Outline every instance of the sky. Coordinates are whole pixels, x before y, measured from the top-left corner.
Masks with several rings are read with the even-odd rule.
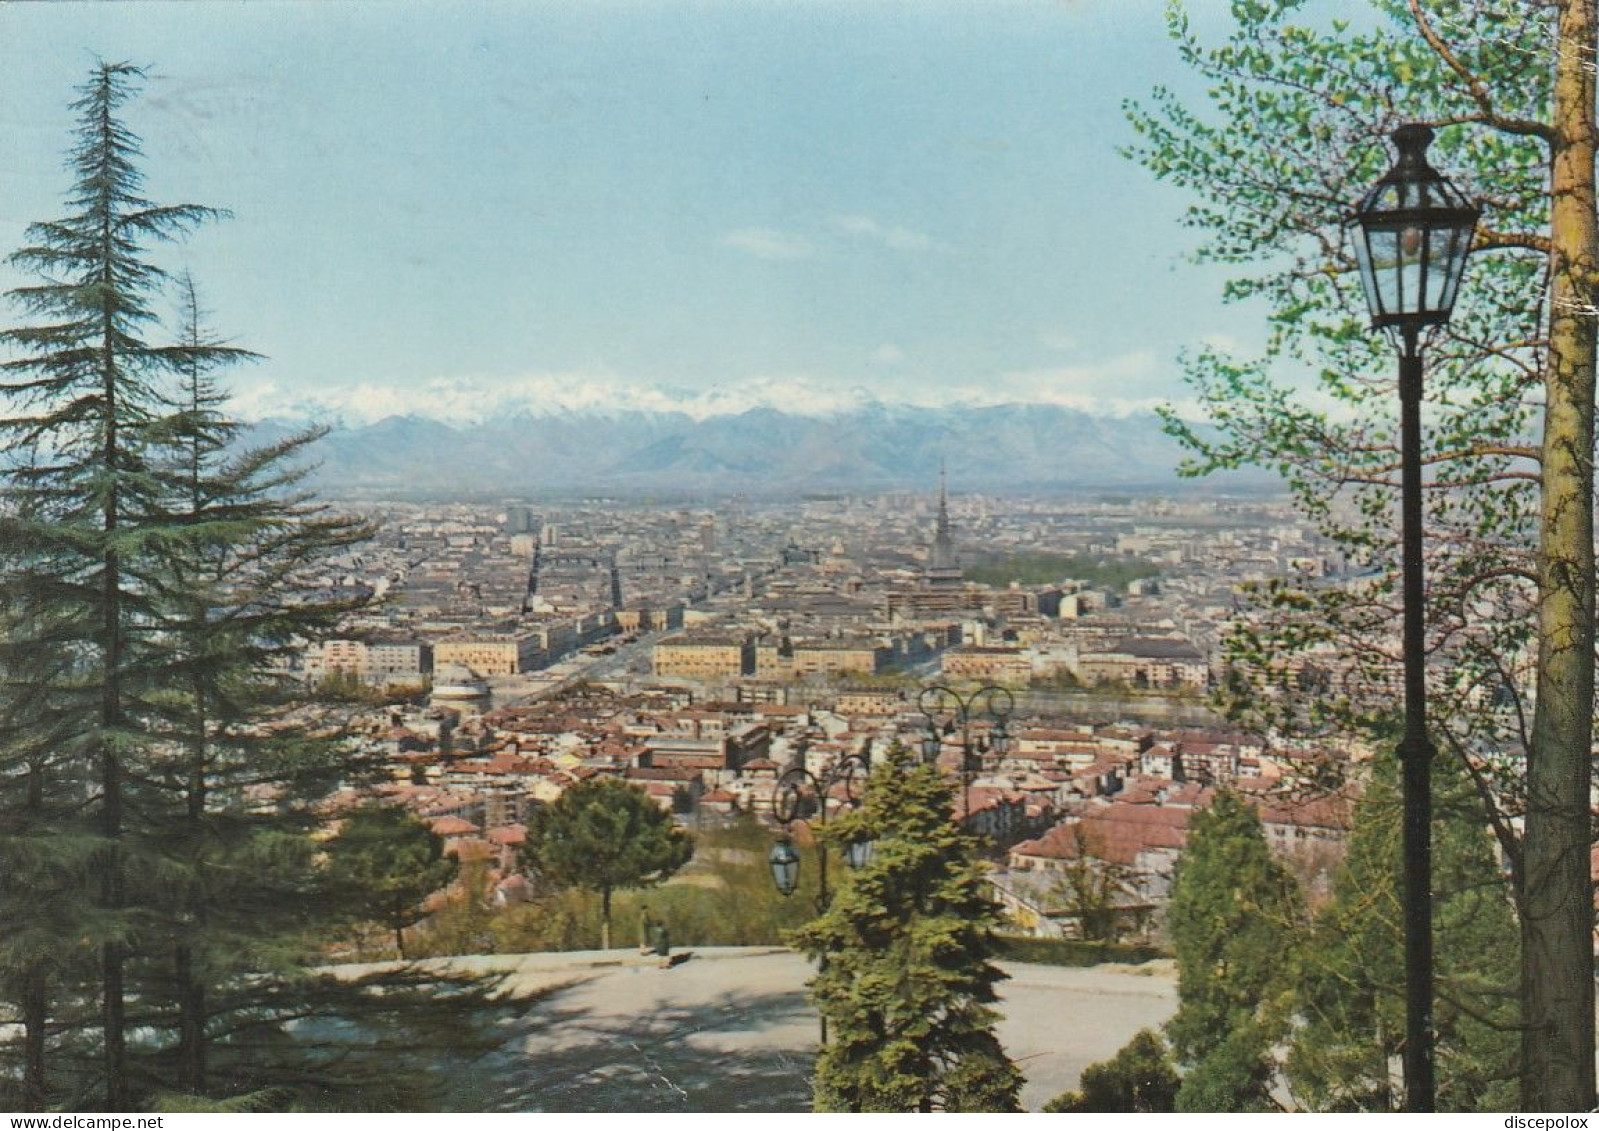
[[[1222,271],[1189,262],[1198,237],[1179,224],[1187,198],[1117,152],[1134,140],[1122,106],[1163,84],[1194,90],[1165,34],[1162,0],[553,0],[386,3],[0,3],[0,251],[20,246],[27,223],[62,215],[73,94],[99,59],[139,63],[150,75],[124,116],[143,142],[149,198],[221,206],[233,215],[156,254],[165,267],[191,270],[217,333],[265,356],[230,376],[245,417],[312,415],[355,423],[408,413],[462,421],[522,410],[645,408],[707,414],[764,405],[819,414],[871,400],[920,404],[1034,402],[1119,414],[1185,398],[1176,356],[1201,342],[1259,343],[1261,312],[1221,303]],[[1198,29],[1216,36],[1226,28],[1223,0],[1193,0]],[[27,281],[0,266],[0,286]]]

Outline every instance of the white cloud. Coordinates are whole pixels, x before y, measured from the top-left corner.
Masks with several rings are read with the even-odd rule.
[[[938,245],[930,236],[899,226],[884,225],[870,217],[861,215],[835,216],[831,222],[833,227],[844,234],[869,240],[896,251],[911,252],[925,252],[937,249]]]
[[[898,346],[891,343],[884,343],[871,353],[871,359],[875,362],[886,365],[897,365],[905,361],[907,357],[906,352]]]
[[[723,237],[721,243],[734,249],[761,259],[777,261],[792,261],[812,258],[815,254],[815,246],[803,236],[774,229],[756,227],[733,230]]]
[[[1050,350],[1060,352],[1072,352],[1078,348],[1079,343],[1076,338],[1068,334],[1056,332],[1044,332],[1039,335],[1038,340],[1041,345]]]

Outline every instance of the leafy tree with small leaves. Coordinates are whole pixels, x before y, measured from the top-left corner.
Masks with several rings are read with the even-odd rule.
[[[1278,1110],[1268,1091],[1274,1069],[1270,1050],[1287,1033],[1288,1015],[1284,1007],[1285,975],[1301,918],[1301,901],[1292,876],[1270,854],[1257,812],[1235,792],[1219,791],[1210,807],[1191,818],[1186,846],[1175,872],[1168,923],[1178,969],[1179,1010],[1165,1028],[1177,1060],[1187,1069],[1175,1106],[1185,1112]]]
[[[1595,374],[1599,359],[1599,212],[1596,176],[1599,7],[1591,0],[1372,0],[1349,13],[1299,0],[1236,0],[1227,33],[1212,41],[1188,19],[1193,4],[1169,0],[1168,24],[1182,61],[1202,81],[1200,98],[1162,88],[1130,108],[1136,161],[1192,195],[1187,222],[1203,235],[1196,258],[1230,266],[1225,296],[1258,308],[1266,340],[1258,352],[1206,347],[1183,360],[1204,424],[1169,413],[1168,425],[1189,450],[1188,475],[1248,466],[1277,472],[1301,509],[1356,567],[1342,585],[1299,576],[1257,586],[1228,643],[1230,710],[1250,726],[1319,736],[1381,735],[1392,722],[1399,586],[1396,364],[1390,344],[1368,330],[1346,218],[1393,159],[1387,137],[1403,122],[1436,129],[1435,162],[1484,210],[1453,318],[1428,345],[1423,430],[1431,739],[1474,775],[1512,873],[1522,935],[1522,1109],[1589,1111],[1596,1102],[1591,844],[1595,699]],[[1316,694],[1304,694],[1307,665],[1316,666]]]
[[[1169,1113],[1175,1111],[1175,1101],[1181,1082],[1164,1042],[1156,1032],[1147,1029],[1139,1031],[1111,1060],[1089,1065],[1081,1073],[1080,1090],[1065,1093],[1049,1101],[1043,1109],[1047,1112],[1110,1113]]]
[[[1085,941],[1116,942],[1120,935],[1118,904],[1121,898],[1133,890],[1131,879],[1126,868],[1104,858],[1104,849],[1098,838],[1079,822],[1072,825],[1074,855],[1065,861],[1052,893],[1064,901],[1064,908],[1079,924],[1080,937]]]
[[[821,835],[840,847],[866,837],[875,843],[870,862],[851,873],[819,918],[790,934],[790,944],[814,959],[825,960],[812,984],[813,999],[828,1025],[829,1039],[816,1058],[815,1110],[861,1112],[1016,1112],[1022,1077],[995,1037],[995,987],[1005,976],[994,964],[994,930],[1001,920],[978,858],[979,841],[953,821],[953,786],[935,766],[920,764],[896,745],[869,778],[860,808],[832,818]]]
[[[601,949],[610,949],[612,896],[617,889],[650,887],[666,880],[693,857],[694,841],[643,789],[616,777],[596,777],[571,786],[554,803],[534,813],[520,856],[523,867],[557,887],[575,887],[601,894]]]
[[[365,805],[350,812],[328,847],[329,865],[334,887],[343,894],[352,917],[379,921],[393,931],[396,950],[402,959],[407,957],[403,931],[424,918],[423,902],[430,895],[448,886],[456,877],[459,862],[444,853],[444,841],[420,818],[398,805]]]

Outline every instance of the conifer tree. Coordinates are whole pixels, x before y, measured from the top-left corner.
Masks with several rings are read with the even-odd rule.
[[[1292,877],[1270,854],[1257,813],[1235,793],[1222,790],[1208,810],[1195,814],[1190,824],[1187,843],[1175,873],[1168,925],[1178,967],[1180,1008],[1165,1030],[1179,1063],[1187,1068],[1175,1108],[1183,1112],[1277,1110],[1268,1090],[1274,1069],[1269,1052],[1286,1031],[1288,1016],[1283,1003],[1286,963],[1298,925],[1300,902]]]
[[[127,904],[127,875],[159,872],[141,853],[138,794],[149,741],[137,723],[148,681],[139,629],[152,617],[145,566],[154,547],[174,534],[163,513],[164,479],[152,460],[153,430],[164,413],[159,386],[180,364],[179,354],[147,338],[162,271],[144,256],[143,244],[178,236],[217,212],[197,205],[158,206],[140,196],[139,145],[118,115],[141,72],[131,65],[101,63],[74,106],[80,118],[69,163],[74,175],[69,216],[29,227],[29,244],[11,256],[12,265],[34,273],[40,281],[11,291],[11,298],[33,321],[0,334],[16,355],[4,361],[5,393],[19,413],[0,421],[7,445],[34,457],[9,470],[8,505],[0,517],[0,598],[14,633],[0,659],[8,674],[14,709],[6,731],[13,742],[25,737],[31,714],[48,709],[67,729],[55,738],[86,792],[99,842],[93,857],[96,915],[86,923],[99,951],[103,1102],[109,1110],[128,1110],[132,1096],[126,1043],[127,949],[139,917]],[[58,648],[72,670],[66,680],[54,666],[30,673],[24,660],[43,646]]]
[[[205,335],[191,286],[181,339],[158,344],[153,307],[166,275],[145,257],[146,244],[179,235],[216,212],[196,206],[159,207],[139,197],[138,141],[120,119],[141,73],[127,64],[100,64],[83,92],[73,167],[72,216],[30,228],[30,244],[12,258],[41,280],[11,293],[30,321],[3,334],[10,415],[0,420],[9,447],[0,517],[0,787],[0,909],[21,926],[0,938],[0,991],[22,1023],[17,1070],[0,1073],[0,1095],[31,1108],[425,1106],[427,1072],[407,1056],[448,1042],[471,1045],[486,997],[476,980],[405,970],[346,980],[315,971],[336,904],[312,831],[325,819],[318,803],[362,774],[327,719],[295,715],[300,696],[269,670],[283,651],[329,630],[351,602],[312,592],[313,570],[366,532],[297,494],[299,456],[311,433],[260,449],[245,448],[209,373],[246,355]]]
[[[64,754],[78,724],[44,700],[11,695],[12,671],[25,672],[29,682],[44,676],[65,682],[74,679],[73,664],[62,649],[8,618],[0,623],[0,713],[5,741],[0,750],[0,896],[0,920],[8,925],[0,935],[0,995],[20,1024],[22,1039],[0,1080],[0,1109],[46,1111],[60,1083],[61,1065],[53,1064],[55,1080],[47,1069],[70,1029],[87,1021],[78,987],[95,976],[95,963],[84,947],[62,944],[85,936],[94,913],[82,891],[100,842],[82,813],[85,785],[80,768]],[[31,648],[16,642],[33,638]]]
[[[1108,1061],[1092,1064],[1083,1069],[1079,1090],[1065,1093],[1050,1101],[1043,1110],[1051,1112],[1110,1113],[1172,1113],[1181,1082],[1165,1044],[1157,1033],[1145,1028]]]
[[[1298,953],[1301,965],[1294,996],[1299,1019],[1284,1071],[1297,1099],[1315,1111],[1398,1111],[1401,1105],[1395,1075],[1404,1032],[1403,940],[1400,895],[1400,811],[1394,763],[1382,760],[1356,809],[1348,856],[1336,878],[1332,901],[1317,914]],[[1501,1111],[1516,1106],[1517,1035],[1515,1001],[1517,936],[1508,884],[1497,868],[1493,843],[1469,783],[1443,765],[1434,780],[1434,893],[1437,969],[1436,1013],[1438,1078],[1437,1098],[1439,1111]]]
[[[142,893],[171,940],[170,969],[154,957],[150,984],[175,1003],[177,1034],[172,1082],[179,1093],[206,1094],[209,1031],[224,1023],[241,978],[258,987],[263,976],[294,977],[308,925],[338,918],[307,836],[324,819],[314,806],[337,784],[358,782],[362,769],[337,733],[312,733],[290,713],[304,701],[304,691],[277,674],[272,662],[293,646],[329,633],[358,600],[315,595],[308,575],[331,555],[369,536],[364,524],[325,514],[312,500],[292,492],[306,465],[297,457],[319,433],[308,431],[262,449],[245,448],[212,371],[248,355],[209,336],[191,276],[179,279],[181,378],[172,412],[161,422],[159,438],[172,488],[167,517],[179,533],[160,547],[152,575],[151,663],[160,673],[161,692],[151,695],[148,724],[164,752],[150,774],[169,811],[153,836],[177,882]]]
[[[867,837],[875,843],[870,862],[850,874],[821,916],[791,934],[790,943],[823,965],[812,983],[813,997],[828,1026],[829,1040],[817,1057],[814,1104],[818,1111],[891,1112],[1000,1112],[1017,1110],[1022,1078],[996,1038],[995,986],[1006,976],[994,965],[993,931],[1000,919],[978,861],[976,839],[953,821],[953,788],[935,766],[918,764],[897,745],[868,780],[861,808],[830,820],[823,835],[840,846]]]

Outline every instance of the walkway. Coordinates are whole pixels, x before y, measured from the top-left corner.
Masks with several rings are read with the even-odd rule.
[[[799,955],[776,948],[711,948],[667,970],[628,951],[501,956],[457,960],[462,967],[509,972],[508,987],[521,992],[555,989],[511,1025],[504,1046],[462,1073],[452,1106],[458,1110],[584,1112],[669,1111],[809,1111],[809,1072],[818,1026],[803,989],[810,967]],[[1031,1111],[1076,1083],[1082,1067],[1115,1053],[1139,1028],[1160,1025],[1177,1007],[1169,964],[1083,969],[1004,963],[1012,979],[1002,984],[1000,1038],[1027,1078],[1022,1101]]]

